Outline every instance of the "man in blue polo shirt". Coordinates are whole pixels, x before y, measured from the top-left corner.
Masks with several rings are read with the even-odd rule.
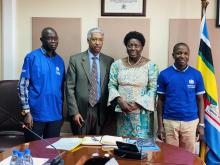
[[[205,92],[204,85],[201,73],[192,67],[188,65],[190,51],[188,45],[184,43],[179,43],[174,46],[173,51],[174,65],[169,67],[161,72],[158,78],[158,85],[157,89],[158,97],[157,107],[158,113],[158,138],[168,143],[185,149],[195,154],[196,135],[202,141],[204,134],[204,112],[203,95]]]
[[[26,55],[22,69],[20,80],[18,86],[19,90],[19,94],[23,109],[21,113],[24,117],[24,121],[25,125],[31,129],[40,136],[44,138],[48,138],[57,137],[60,135],[60,131],[62,124],[62,116],[63,94],[63,90],[65,70],[64,61],[55,51],[58,45],[58,38],[57,33],[52,27],[47,27],[42,30],[40,39],[42,43],[42,47],[35,50]],[[25,142],[36,140],[40,139],[29,131],[25,130]]]

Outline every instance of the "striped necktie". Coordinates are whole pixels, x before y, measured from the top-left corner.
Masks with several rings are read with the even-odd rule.
[[[97,102],[98,90],[98,86],[97,77],[98,75],[97,70],[96,59],[98,58],[94,57],[92,58],[93,60],[92,68],[91,77],[91,86],[89,94],[89,102],[92,107],[94,107]]]

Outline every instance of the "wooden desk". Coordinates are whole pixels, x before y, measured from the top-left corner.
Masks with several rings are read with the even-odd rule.
[[[164,143],[158,142],[157,143],[160,148],[160,151],[156,152],[149,151],[148,153],[148,157],[146,159],[140,160],[124,159],[116,157],[115,157],[120,165],[152,165],[150,164],[159,165],[203,165],[204,163],[199,157],[191,153],[179,148]],[[109,153],[112,157],[113,155],[113,151],[103,151],[102,147],[100,146],[80,146],[76,151],[72,152],[66,151],[68,152],[64,152],[63,157],[65,164],[66,165],[70,165],[74,164],[81,165],[80,161],[84,158],[86,159],[90,158],[93,153],[99,153],[101,157],[102,155],[103,157],[105,153]],[[32,156],[36,157],[49,158],[54,158],[57,154],[57,153],[54,149],[50,149],[44,148],[49,144],[47,144],[43,141],[39,141],[23,144],[16,147],[20,150],[22,150],[26,148],[30,148],[31,150]],[[0,154],[0,160],[2,160],[7,157],[11,155],[12,150],[11,148]],[[53,143],[59,139],[60,138],[51,138],[53,139],[48,139],[49,142]]]

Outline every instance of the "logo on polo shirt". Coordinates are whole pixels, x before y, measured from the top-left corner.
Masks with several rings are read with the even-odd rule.
[[[195,88],[195,83],[193,79],[190,79],[188,83],[190,84],[186,85],[189,87],[187,88]]]
[[[192,84],[190,85],[194,84],[194,80],[190,79],[192,80],[189,80],[189,84]]]
[[[56,66],[56,74],[60,76],[61,74],[60,75],[60,70],[58,66]]]

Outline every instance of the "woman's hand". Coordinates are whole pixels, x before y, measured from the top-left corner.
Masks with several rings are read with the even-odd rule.
[[[128,103],[132,110],[133,111],[138,110],[136,109],[140,109],[140,105],[136,103]]]
[[[132,106],[130,104],[123,100],[123,98],[119,97],[118,96],[117,101],[120,107],[123,112],[128,113],[133,111]]]

